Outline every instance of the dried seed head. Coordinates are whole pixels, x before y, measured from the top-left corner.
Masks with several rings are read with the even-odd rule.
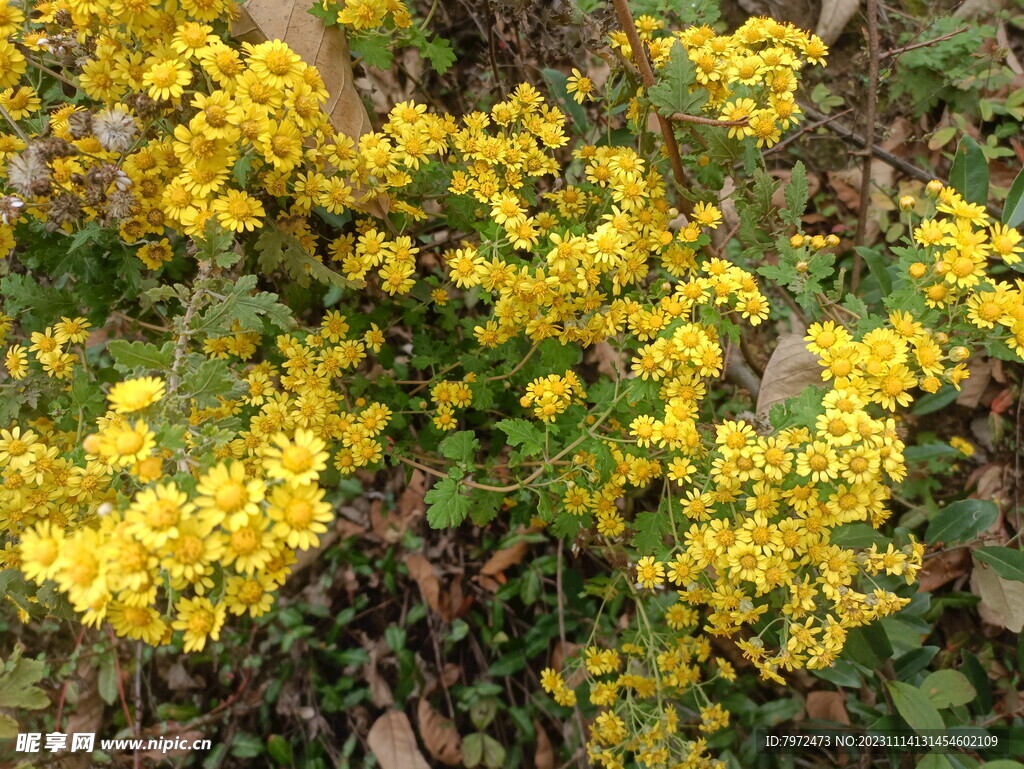
[[[138,133],[138,128],[134,119],[127,111],[120,107],[112,107],[100,111],[95,116],[92,122],[92,131],[104,149],[119,152],[128,148]]]
[[[25,197],[33,197],[45,194],[50,190],[50,170],[40,152],[33,145],[18,155],[10,159],[8,163],[8,182],[19,194]]]
[[[69,132],[73,138],[78,139],[88,136],[92,133],[92,126],[93,118],[92,113],[85,111],[77,111],[70,114],[67,121]]]
[[[76,221],[81,217],[82,213],[81,199],[76,195],[66,192],[59,195],[52,200],[49,212],[49,220],[45,227],[50,231],[55,231],[65,224]]]

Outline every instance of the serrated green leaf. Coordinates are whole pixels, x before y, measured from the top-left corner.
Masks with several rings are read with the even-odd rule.
[[[976,559],[992,567],[998,575],[1004,579],[1020,582],[1024,582],[1024,552],[1006,547],[990,546],[974,550],[973,554]]]
[[[543,451],[544,441],[544,434],[537,426],[523,419],[506,419],[495,423],[495,427],[506,434],[509,445],[519,447],[522,455],[538,455]]]
[[[106,348],[114,360],[115,367],[122,372],[129,372],[137,369],[152,370],[168,369],[172,363],[174,346],[172,342],[167,342],[158,348],[153,344],[142,342],[130,342],[123,340],[114,340],[107,343]]]
[[[463,522],[468,514],[470,505],[470,499],[460,491],[460,484],[452,478],[444,478],[435,483],[425,496],[425,500],[429,506],[427,510],[427,519],[430,526],[435,529],[439,529],[457,526]]]
[[[50,700],[45,691],[34,685],[46,675],[46,665],[43,661],[21,658],[14,663],[13,668],[0,676],[0,707],[37,710],[50,706]]]
[[[635,516],[631,526],[634,532],[632,542],[635,549],[642,555],[650,554],[663,546],[663,536],[668,531],[669,525],[668,517],[662,512],[640,512]]]
[[[278,295],[270,292],[254,292],[259,278],[254,275],[243,275],[230,284],[226,294],[198,317],[193,326],[193,331],[209,334],[216,333],[226,333],[232,330],[236,322],[243,331],[265,331],[265,320],[269,320],[272,325],[285,330],[294,327],[294,318],[291,310],[278,302]]]
[[[391,50],[392,42],[389,36],[377,33],[366,32],[351,35],[349,41],[352,52],[362,57],[366,65],[380,69],[390,69],[393,61],[393,55]]]
[[[892,284],[891,277],[888,271],[885,259],[881,251],[869,247],[859,246],[855,249],[862,257],[871,274],[877,281],[883,297],[888,296],[892,291]]]
[[[887,685],[895,707],[904,720],[915,730],[924,730],[929,729],[940,730],[944,728],[944,723],[941,715],[925,694],[916,687],[908,683],[900,681],[886,681]]]
[[[957,147],[950,173],[950,183],[968,202],[983,205],[987,203],[989,184],[989,173],[988,162],[980,146],[972,137],[965,135],[961,140]]]
[[[418,46],[421,55],[430,62],[433,69],[440,75],[444,75],[456,61],[456,55],[449,40],[442,37],[436,36]]]
[[[797,161],[792,170],[789,181],[786,185],[784,194],[786,206],[784,210],[780,212],[781,217],[785,223],[793,227],[798,227],[807,205],[809,190],[805,166],[801,161]]]
[[[929,544],[944,543],[950,545],[969,540],[980,532],[989,528],[998,519],[999,511],[997,504],[987,500],[965,499],[953,503],[939,511],[929,524],[924,540]]]
[[[672,48],[670,61],[658,74],[658,83],[648,89],[647,96],[658,112],[667,117],[674,113],[698,114],[708,97],[707,90],[696,86],[695,66],[690,59],[686,49],[681,43],[676,43]]]
[[[182,378],[182,392],[187,393],[190,398],[194,399],[200,408],[216,405],[217,396],[225,396],[234,389],[235,381],[226,362],[218,359],[208,359],[202,361]]]
[[[460,431],[452,434],[441,441],[438,448],[443,457],[462,463],[472,462],[476,452],[481,446],[473,431]]]

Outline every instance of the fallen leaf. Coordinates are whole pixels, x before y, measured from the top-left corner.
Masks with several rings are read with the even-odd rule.
[[[829,721],[849,725],[851,722],[845,706],[846,696],[842,692],[834,691],[812,691],[807,695],[806,706],[806,713],[808,718]]]
[[[830,47],[838,38],[858,9],[860,4],[860,0],[823,0],[815,33]]]
[[[436,760],[451,767],[462,763],[462,743],[461,738],[453,722],[439,714],[426,699],[420,699],[417,709],[417,716],[419,724],[419,734],[429,754]]]
[[[513,544],[497,551],[493,554],[480,570],[480,575],[494,577],[511,567],[520,563],[525,556],[528,548],[528,543],[522,539]]]
[[[232,27],[232,35],[242,41],[256,44],[269,40],[280,40],[288,44],[306,63],[317,67],[328,91],[329,96],[324,108],[336,130],[356,140],[372,129],[369,117],[354,85],[348,44],[343,28],[339,26],[326,27],[320,19],[307,12],[316,4],[314,0],[247,0],[242,5],[240,18]]]
[[[976,564],[971,575],[971,591],[982,599],[978,605],[979,613],[985,622],[1008,629],[1019,634],[1024,627],[1024,583],[1003,579],[991,568],[982,564]]]
[[[552,744],[548,736],[538,720],[534,720],[533,723],[536,733],[536,748],[534,756],[534,761],[535,769],[554,769],[555,765],[555,758]]]
[[[968,573],[970,569],[971,561],[968,550],[961,548],[954,550],[944,551],[924,561],[923,565],[918,574],[918,587],[921,592],[932,592],[951,581]]]
[[[412,577],[420,588],[430,608],[436,613],[440,613],[440,581],[428,559],[421,554],[409,554],[403,559]]]
[[[326,27],[321,20],[307,12],[316,4],[316,0],[247,0],[242,4],[240,17],[232,26],[232,35],[242,41],[256,44],[269,40],[280,40],[286,43],[308,64],[317,68],[329,94],[324,109],[335,130],[355,140],[372,129],[371,121],[354,82],[351,57],[344,28],[340,26]],[[362,200],[360,207],[368,213],[381,218],[387,214],[389,203],[386,194]]]
[[[404,712],[390,709],[374,722],[367,735],[367,743],[382,769],[430,769],[429,765],[418,747],[413,729],[409,719]]]
[[[410,520],[423,514],[425,509],[424,500],[426,492],[426,475],[416,468],[411,475],[399,499],[397,508],[400,516],[405,520]]]
[[[822,368],[816,356],[806,348],[806,343],[800,334],[782,334],[763,374],[756,409],[757,415],[767,415],[772,406],[800,393],[810,384],[822,384],[821,372]]]
[[[369,686],[372,703],[379,708],[394,705],[394,698],[389,685],[379,671],[378,664],[380,658],[388,653],[386,644],[381,638],[375,643],[366,645],[370,660],[364,665],[363,674]]]
[[[994,368],[993,359],[983,355],[971,359],[967,364],[970,375],[963,383],[956,399],[957,404],[973,409],[978,406],[992,378]]]

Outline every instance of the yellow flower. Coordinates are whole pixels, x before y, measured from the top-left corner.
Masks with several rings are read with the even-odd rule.
[[[208,512],[213,523],[223,523],[229,530],[246,524],[249,516],[259,513],[259,504],[264,498],[266,486],[261,479],[247,479],[245,467],[242,463],[234,462],[228,464],[222,463],[218,464],[201,477],[196,489],[197,496],[195,502],[198,508]]]
[[[192,81],[192,73],[186,63],[176,58],[165,58],[154,61],[147,69],[143,75],[143,82],[148,87],[147,94],[155,100],[169,100],[179,98],[183,93],[184,87]]]
[[[225,618],[225,605],[220,603],[215,605],[206,597],[181,598],[176,605],[177,617],[172,624],[173,629],[184,631],[184,652],[200,651],[205,648],[207,640],[218,640]]]
[[[163,398],[165,393],[165,385],[163,380],[157,377],[145,377],[143,378],[125,380],[114,385],[107,395],[112,410],[120,414],[130,413],[144,409]]]
[[[211,205],[211,209],[216,216],[220,225],[226,229],[235,232],[252,231],[262,226],[262,218],[266,213],[262,203],[257,199],[245,192],[234,190],[227,190],[224,196],[216,198]]]
[[[651,589],[663,585],[665,577],[664,566],[662,562],[658,561],[652,556],[647,556],[639,559],[636,566],[636,574],[637,582],[644,588]]]
[[[268,513],[269,517],[276,522],[273,526],[271,533],[289,547],[302,550],[317,546],[319,539],[318,535],[327,532],[326,524],[333,520],[330,505],[323,501],[325,491],[313,485],[290,486],[282,485],[273,488],[270,495]]]
[[[326,444],[311,431],[299,428],[295,432],[294,437],[290,439],[283,433],[279,433],[271,438],[272,446],[264,451],[264,467],[268,477],[282,479],[294,486],[314,483],[325,468],[328,453],[325,449]]]

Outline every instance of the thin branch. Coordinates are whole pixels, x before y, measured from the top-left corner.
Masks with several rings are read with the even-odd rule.
[[[656,85],[656,77],[642,41],[637,33],[627,0],[613,0],[620,25],[628,38],[633,58],[638,68],[641,80],[646,89]],[[663,115],[656,113],[667,154],[669,158],[675,180],[680,187],[685,188],[690,186],[682,163],[678,144],[671,124]],[[684,215],[689,216],[693,209],[692,203],[685,198],[681,198],[679,208]]]
[[[948,180],[936,174],[921,168],[876,146],[870,148],[871,155],[911,177],[926,183],[933,180],[939,180],[944,186],[948,186]],[[866,148],[865,139],[841,123],[825,121],[822,125],[841,138],[861,148]],[[823,119],[824,115],[811,106],[801,103],[800,107],[805,114],[815,119]],[[1002,209],[991,204],[987,204],[986,209],[991,216],[998,220],[1002,218]]]
[[[30,141],[28,136],[17,122],[12,117],[4,107],[0,103],[0,113],[8,122],[16,133],[27,145]]]
[[[718,127],[724,127],[745,126],[749,124],[749,118],[743,118],[735,120],[722,120],[683,113],[679,112],[669,116],[669,119],[673,121],[685,122]]]
[[[865,115],[865,143],[867,151],[863,160],[860,193],[860,209],[854,243],[857,247],[864,245],[868,219],[870,211],[869,201],[871,186],[872,151],[874,144],[877,97],[877,92],[879,85],[879,44],[877,0],[867,0],[866,12],[867,16],[867,32],[869,47],[869,63]],[[859,252],[855,250],[851,279],[851,291],[856,292],[859,285],[862,266],[862,258]]]
[[[953,31],[929,40],[888,50],[880,54],[881,58],[889,58],[899,56],[910,51],[930,46],[949,39],[953,37],[968,31],[972,28],[968,25],[957,29]]]

